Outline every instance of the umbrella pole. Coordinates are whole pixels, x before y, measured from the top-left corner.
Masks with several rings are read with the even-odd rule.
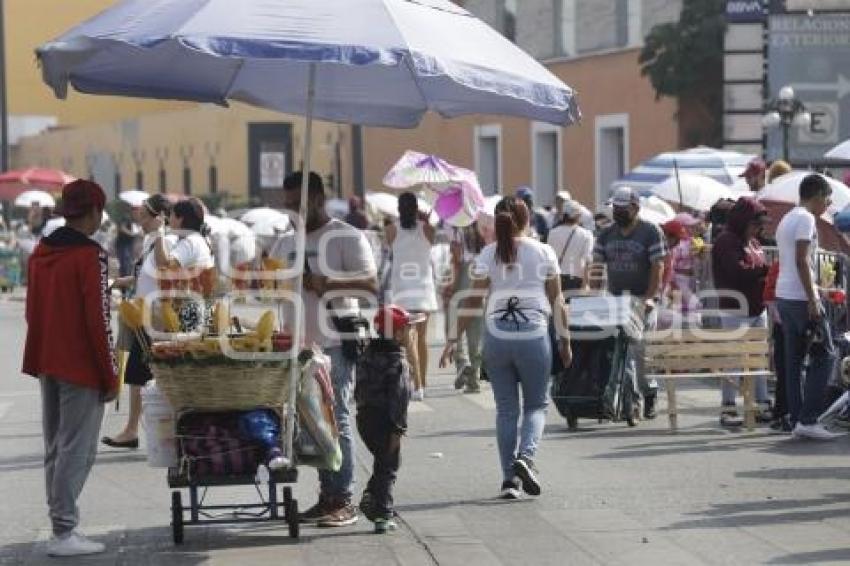
[[[683,202],[683,197],[681,184],[679,175],[679,171],[678,164],[676,159],[673,160],[677,187],[678,191],[679,199],[679,208],[678,212],[682,211],[684,207]]]
[[[301,256],[296,252],[296,257],[303,257],[306,265],[306,219],[309,191],[308,191],[311,166],[312,129],[315,92],[316,63],[310,63],[308,73],[308,79],[307,100],[303,158],[301,194],[299,210],[299,216],[296,235],[296,249],[301,251]],[[303,305],[297,305],[293,310],[295,317],[293,332],[293,346],[296,356],[290,361],[290,381],[287,402],[290,409],[286,413],[286,430],[284,436],[285,447],[284,453],[294,467],[293,439],[296,416],[295,411],[298,387],[300,379],[300,366],[298,358],[304,319]],[[304,264],[302,264],[296,277],[293,301],[299,300],[303,293],[304,271]]]

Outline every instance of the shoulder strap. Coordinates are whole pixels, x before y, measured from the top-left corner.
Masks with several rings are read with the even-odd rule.
[[[564,247],[559,256],[558,260],[558,264],[559,268],[567,250],[568,250],[574,235],[578,229],[578,226],[574,226],[572,231],[566,242]]]

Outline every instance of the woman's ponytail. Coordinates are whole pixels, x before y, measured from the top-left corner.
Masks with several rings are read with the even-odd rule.
[[[515,238],[523,233],[529,222],[529,213],[528,209],[523,201],[514,197],[505,197],[495,206],[495,232],[497,245],[496,254],[499,262],[509,266],[517,261],[517,249]]]
[[[509,212],[498,212],[495,218],[496,254],[499,262],[509,266],[516,261],[516,245],[514,241],[514,237],[517,231],[513,218]]]

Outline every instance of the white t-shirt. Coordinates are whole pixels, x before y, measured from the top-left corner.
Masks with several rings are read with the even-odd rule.
[[[585,277],[587,265],[593,261],[594,235],[589,231],[578,224],[574,226],[562,225],[557,227],[550,232],[548,242],[560,260],[560,269],[562,274],[583,278]]]
[[[334,278],[346,278],[375,277],[377,271],[371,247],[362,231],[338,219],[331,219],[327,224],[315,231],[308,233],[305,240],[305,257],[311,273]],[[320,313],[326,314],[325,329],[334,330],[330,318],[331,312],[322,305],[318,296],[310,290],[302,293],[305,323],[304,328],[304,342],[308,347],[314,343],[324,348],[338,346],[340,342],[335,332],[324,332],[319,320]],[[288,266],[292,266],[296,259],[296,234],[290,233],[280,237],[270,250],[269,256],[282,261]],[[356,297],[337,297],[329,305],[338,317],[359,313]],[[290,302],[286,302],[286,310],[285,314],[287,322],[293,320],[294,313]]]
[[[192,232],[182,238],[181,236],[170,252],[171,257],[179,263],[181,267],[186,268],[208,269],[214,266],[214,261],[210,247],[205,238],[200,234],[196,232]]]
[[[478,277],[490,277],[490,293],[487,304],[487,317],[499,317],[507,307],[510,299],[515,297],[519,300],[516,305],[530,321],[546,321],[551,313],[551,307],[545,289],[545,282],[548,278],[557,276],[560,272],[555,253],[551,246],[528,237],[517,238],[517,255],[516,262],[509,266],[499,262],[496,253],[497,243],[486,245],[473,264],[473,274]]]
[[[135,297],[145,297],[149,294],[158,290],[157,269],[154,246],[155,242],[158,237],[158,233],[151,233],[144,236],[142,247],[142,264],[138,274],[135,286]],[[167,235],[164,240],[166,252],[172,249],[177,242],[177,237],[174,235]]]
[[[798,241],[810,241],[809,252],[810,268],[812,281],[816,281],[814,270],[818,245],[818,238],[815,217],[806,208],[798,206],[786,214],[779,223],[776,233],[780,265],[776,288],[776,297],[780,299],[803,301],[807,301],[808,297],[798,274],[796,264],[796,245]]]

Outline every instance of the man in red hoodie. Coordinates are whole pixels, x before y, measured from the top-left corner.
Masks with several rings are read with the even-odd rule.
[[[29,261],[26,318],[28,327],[22,372],[40,379],[41,388],[47,498],[53,534],[47,548],[48,554],[55,556],[73,556],[103,552],[105,545],[90,540],[76,531],[79,520],[77,501],[94,461],[105,403],[115,398],[118,386],[116,362],[112,354],[106,252],[90,237],[99,228],[106,199],[103,190],[92,181],[78,180],[63,187],[61,212],[67,223],[40,241]]]

